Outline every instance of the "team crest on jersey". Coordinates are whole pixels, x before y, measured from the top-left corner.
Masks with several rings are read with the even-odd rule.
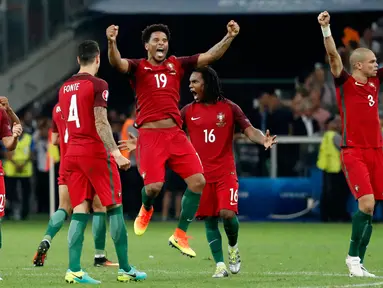
[[[176,73],[176,71],[173,63],[168,62],[167,64],[166,64],[170,74],[173,75],[177,74]]]
[[[109,94],[108,90],[104,90],[102,93],[102,97],[106,102],[108,99]]]
[[[225,114],[221,112],[217,114],[217,119],[219,121],[215,124],[219,127],[224,127],[226,124],[225,118]]]
[[[376,91],[376,86],[373,84],[375,83],[369,82],[369,86],[373,87]]]
[[[60,106],[57,106],[56,109],[55,113],[56,112],[57,113],[61,112],[61,110]]]

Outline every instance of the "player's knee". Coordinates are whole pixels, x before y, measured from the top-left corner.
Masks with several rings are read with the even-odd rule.
[[[202,193],[206,183],[206,181],[203,175],[201,174],[196,174],[191,176],[186,179],[185,180],[188,186],[189,187],[187,188],[195,193]]]
[[[145,186],[145,190],[147,195],[152,198],[153,198],[157,197],[160,193],[162,189],[163,185],[163,183],[159,182],[155,183],[152,183]]]
[[[372,195],[365,195],[359,198],[358,201],[358,206],[359,210],[366,214],[373,215],[374,211],[375,203],[374,195],[370,194]]]
[[[91,205],[90,206],[90,202],[88,200],[84,200],[82,203],[73,208],[73,213],[80,213],[89,214]]]
[[[221,213],[219,213],[221,218],[225,220],[230,220],[234,218],[236,216],[234,211],[224,209],[219,212]]]
[[[71,215],[72,211],[72,207],[71,207],[70,203],[60,203],[59,208],[60,209],[65,210],[68,215]]]

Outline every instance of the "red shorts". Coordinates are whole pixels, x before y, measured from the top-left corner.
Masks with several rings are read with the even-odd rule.
[[[348,183],[350,189],[356,199],[357,199],[365,195],[373,194],[376,200],[383,200],[383,153],[382,148],[369,149],[351,148],[343,148],[341,152],[342,168]]]
[[[4,217],[5,213],[5,209],[6,197],[5,189],[4,176],[0,176],[0,218]]]
[[[181,177],[184,179],[195,174],[203,173],[203,168],[201,162],[197,153],[183,130],[176,126],[175,127],[164,129],[151,129],[143,128],[139,129],[139,135],[137,143],[137,162],[140,174],[142,176],[145,185],[159,182],[164,184],[165,178],[165,163],[167,163],[170,169],[177,173]]]
[[[67,177],[68,179],[67,170],[65,167],[66,164],[65,157],[62,157],[60,163],[59,170],[58,185],[67,185]]]
[[[201,198],[198,210],[196,214],[196,218],[213,217],[219,216],[219,212],[223,209],[233,211],[238,214],[238,189],[239,187],[238,182],[237,175],[231,174],[219,181],[212,183],[206,183]]]
[[[66,156],[65,159],[68,178],[67,179],[67,183],[72,206],[75,207],[80,204],[85,200],[93,200],[96,193],[98,195],[103,206],[108,206],[122,203],[121,185],[119,173],[117,165],[113,157],[107,159],[87,157],[70,156]]]

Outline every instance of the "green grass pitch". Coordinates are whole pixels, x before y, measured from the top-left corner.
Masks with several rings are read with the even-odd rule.
[[[289,287],[309,288],[330,287],[383,287],[383,278],[367,279],[348,278],[344,260],[347,253],[351,224],[251,223],[242,223],[240,227],[239,245],[242,261],[242,271],[237,275],[232,275],[224,279],[211,279],[215,267],[205,237],[203,222],[192,223],[189,233],[193,238],[189,243],[198,255],[193,259],[183,256],[176,250],[168,247],[168,239],[175,227],[176,223],[169,223],[152,222],[144,235],[139,237],[134,234],[131,222],[127,222],[129,238],[129,254],[131,263],[148,274],[148,279],[142,283],[117,283],[115,268],[93,268],[93,243],[90,221],[87,228],[82,259],[83,268],[93,277],[102,281],[102,287],[175,287],[260,287],[264,288]],[[2,224],[3,234],[3,247],[0,253],[0,272],[4,280],[0,283],[0,287],[15,287],[20,288],[29,287],[67,287],[64,277],[68,262],[67,241],[67,230],[69,223],[66,223],[54,240],[44,267],[32,267],[32,259],[36,249],[45,231],[47,221],[38,221],[18,222],[6,221]],[[367,254],[365,264],[368,269],[378,275],[383,275],[382,262],[383,257],[382,244],[383,234],[382,225],[375,225],[371,242]],[[107,246],[108,257],[113,260],[117,260],[112,241],[108,233]],[[223,232],[225,259],[227,260],[227,244],[226,237]]]

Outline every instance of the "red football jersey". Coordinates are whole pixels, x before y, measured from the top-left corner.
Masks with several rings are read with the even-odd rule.
[[[1,109],[0,107],[0,139],[5,138],[3,137],[8,137],[13,135],[12,133],[10,124],[8,116],[4,109]],[[5,174],[2,166],[2,161],[0,161],[0,176]]]
[[[367,83],[364,84],[357,81],[349,74],[344,69],[338,78],[335,78],[335,82],[338,106],[342,121],[342,147],[378,148],[382,146],[382,137],[380,125],[378,105],[378,95],[381,83],[383,79],[383,71],[382,68],[378,70],[378,76],[369,78]]]
[[[181,81],[185,71],[193,69],[197,63],[199,54],[188,57],[178,57],[172,56],[167,59],[160,65],[156,66],[151,64],[145,59],[128,59],[129,63],[129,71],[134,77],[131,83],[136,93],[136,110],[137,114],[136,123],[138,127],[147,122],[152,122],[168,118],[173,118],[179,127],[183,127],[180,115],[179,106],[180,95],[179,93]]]
[[[201,160],[204,170],[204,174],[207,182],[215,182],[231,173],[236,173],[235,161],[233,153],[233,141],[234,129],[236,124],[240,127],[242,131],[251,126],[250,122],[238,105],[227,99],[223,99],[214,104],[208,105],[201,103],[194,102],[185,106],[181,111],[181,114],[186,128],[190,137],[191,142],[195,148]]]
[[[67,129],[65,120],[61,111],[60,105],[56,104],[53,109],[52,114],[52,131],[53,133],[57,133],[59,134],[60,144],[60,150],[62,158],[65,155],[67,147],[68,139],[68,131]]]
[[[59,94],[59,104],[66,123],[69,137],[67,147],[66,156],[86,156],[102,158],[107,158],[107,152],[102,141],[97,132],[95,124],[94,107],[107,107],[108,91],[108,84],[103,80],[86,73],[74,75],[65,82],[60,89]]]

